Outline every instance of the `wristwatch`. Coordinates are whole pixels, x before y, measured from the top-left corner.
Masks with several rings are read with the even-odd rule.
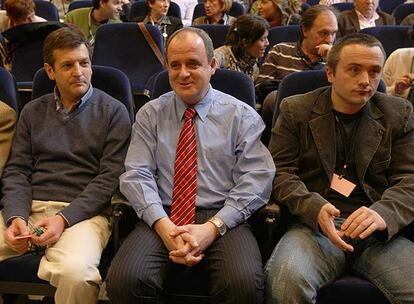
[[[218,217],[214,217],[210,219],[209,218],[209,222],[213,224],[216,227],[217,231],[217,235],[222,236],[227,232],[227,227],[223,221],[219,218]]]

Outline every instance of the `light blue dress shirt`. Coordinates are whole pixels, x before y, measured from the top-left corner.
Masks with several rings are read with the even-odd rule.
[[[261,117],[251,107],[229,95],[210,88],[207,94],[195,107],[197,115],[194,119],[197,143],[197,186],[196,207],[202,209],[221,209],[216,214],[230,229],[247,220],[254,211],[265,205],[270,196],[275,170],[274,163],[268,149],[259,141],[264,127]],[[143,106],[137,114],[133,127],[131,141],[125,163],[126,171],[120,178],[120,189],[133,206],[138,216],[151,227],[157,219],[168,216],[162,206],[171,206],[175,157],[179,134],[183,124],[183,115],[187,105],[173,92],[169,92]]]

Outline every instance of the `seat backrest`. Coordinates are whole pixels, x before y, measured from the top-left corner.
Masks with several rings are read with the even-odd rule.
[[[311,6],[319,4],[319,0],[308,0],[305,2]]]
[[[92,4],[92,0],[79,0],[77,1],[73,1],[69,4],[68,8],[68,12],[77,9],[87,7],[92,7],[93,3]]]
[[[233,1],[232,5],[228,13],[228,15],[230,15],[236,17],[240,16],[244,14],[245,14],[245,10],[242,4]],[[204,5],[204,3],[199,3],[194,7],[193,20],[199,17],[205,16],[206,15]]]
[[[335,7],[338,11],[343,12],[341,11],[352,10],[354,8],[354,4],[352,3],[336,3],[331,6]]]
[[[210,82],[213,88],[228,94],[244,102],[250,106],[255,109],[255,95],[254,86],[253,82],[250,77],[243,73],[236,71],[224,69],[217,69],[215,73],[212,77]],[[155,79],[151,97],[154,99],[172,90],[169,82],[168,75],[168,71],[161,71]]]
[[[17,82],[32,81],[34,75],[37,70],[43,66],[43,43],[48,34],[57,29],[65,25],[58,22],[45,22],[43,23],[36,23],[19,25],[8,30],[3,33],[4,37],[13,31],[20,31],[21,33],[19,41],[11,42],[12,56],[12,74]]]
[[[304,4],[303,2],[301,6],[302,14],[308,9],[312,6],[311,5],[305,2]]]
[[[408,34],[409,26],[391,25],[384,26],[379,26],[368,28],[363,29],[359,32],[369,34],[377,38],[382,44],[385,50],[387,57],[395,50],[399,48],[405,48],[414,46],[413,40],[409,39]]]
[[[286,42],[294,42],[299,40],[300,36],[300,26],[298,25],[287,25],[285,26],[279,26],[269,29],[268,39],[269,43],[268,47],[266,49],[266,54],[271,48],[271,47],[279,43]]]
[[[17,112],[18,110],[18,97],[17,88],[14,80],[12,75],[7,71],[3,68],[0,67],[0,101],[2,101],[7,104]]]
[[[149,45],[141,31],[136,23],[122,23],[118,24],[106,24],[99,27],[96,33],[94,50],[92,62],[95,65],[101,65],[114,67],[122,71],[127,75],[131,82],[134,94],[147,88],[147,83],[151,76],[163,70],[163,66],[159,61]],[[146,27],[159,49],[163,52],[163,38],[158,28],[146,23]]]
[[[295,72],[290,74],[283,78],[283,79],[279,85],[277,94],[275,102],[275,108],[272,123],[272,129],[277,119],[280,111],[280,104],[283,99],[290,96],[299,94],[303,94],[311,91],[321,87],[330,85],[327,78],[326,72],[323,70],[312,70],[308,71]],[[381,80],[379,85],[377,91],[385,93],[386,91],[386,87],[383,81]]]
[[[57,7],[51,2],[42,0],[36,0],[34,1],[35,5],[35,14],[47,20],[48,21],[59,21],[59,15]]]
[[[214,49],[215,49],[225,44],[228,31],[230,27],[229,25],[219,24],[204,24],[202,25],[193,25],[192,27],[198,28],[202,29],[207,32],[211,39],[212,40]]]
[[[128,111],[132,123],[134,119],[132,91],[130,82],[126,75],[121,71],[114,68],[102,66],[92,66],[92,70],[93,70],[91,82],[93,86],[107,93],[124,104]],[[40,68],[35,74],[33,82],[32,99],[34,99],[46,94],[53,92],[56,82],[49,79],[44,68]]]
[[[407,0],[379,0],[379,6],[382,11],[388,13],[388,14],[392,14],[393,10],[399,5],[404,3]]]
[[[148,15],[150,11],[150,9],[146,1],[138,1],[132,3],[130,9],[129,20],[131,21],[138,17]],[[181,12],[180,8],[177,3],[173,2],[170,2],[170,5],[166,15],[174,17],[181,19]]]
[[[404,18],[413,13],[414,13],[414,3],[408,3],[406,4],[401,4],[396,7],[393,12],[393,15],[395,19],[396,24],[398,25],[402,22]]]

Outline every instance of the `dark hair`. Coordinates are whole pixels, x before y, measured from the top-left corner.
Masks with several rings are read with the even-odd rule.
[[[303,31],[311,29],[314,23],[314,22],[319,15],[326,12],[330,12],[334,14],[337,20],[339,15],[337,10],[334,7],[325,5],[314,5],[307,9],[303,14],[300,23],[300,34],[302,39],[303,37]]]
[[[414,23],[410,29],[409,27],[408,34],[409,39],[410,39],[414,40]]]
[[[100,1],[102,0],[93,0],[92,5],[94,9],[99,9],[100,7]],[[109,1],[110,0],[103,0],[105,3]]]
[[[4,3],[4,7],[7,13],[7,15],[10,19],[15,21],[19,21],[26,18],[32,14],[34,14],[35,8],[35,4],[33,0],[6,0]]]
[[[156,0],[146,0],[148,6],[149,8],[149,3],[154,4]],[[171,3],[171,0],[168,0],[169,3]]]
[[[74,27],[64,27],[50,33],[46,38],[44,42],[43,49],[43,57],[44,63],[48,63],[53,69],[56,58],[54,56],[53,51],[57,49],[73,49],[77,48],[82,45],[85,45],[87,48],[89,53],[89,57],[91,60],[91,49],[89,43],[85,37],[80,30]]]
[[[195,34],[199,36],[203,41],[205,48],[208,62],[210,63],[214,55],[214,49],[212,41],[208,34],[203,30],[198,28],[189,27],[186,27],[174,32],[169,38],[167,41],[166,48],[165,57],[166,55],[166,62],[168,62],[168,48],[172,40],[180,34],[190,32]]]
[[[342,37],[337,41],[331,49],[328,55],[327,62],[327,67],[333,70],[334,74],[336,72],[336,68],[338,64],[340,57],[341,52],[344,47],[350,45],[362,45],[368,47],[379,47],[385,59],[386,58],[386,54],[383,47],[381,43],[378,39],[373,36],[367,34],[361,33],[352,33],[354,34],[349,34]]]
[[[237,59],[245,54],[245,49],[246,43],[249,47],[256,41],[262,37],[265,31],[269,29],[269,24],[266,20],[259,16],[255,15],[242,15],[237,18],[232,24],[226,37],[227,42],[231,47],[234,54]]]

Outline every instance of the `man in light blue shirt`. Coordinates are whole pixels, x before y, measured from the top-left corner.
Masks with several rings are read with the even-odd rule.
[[[233,97],[213,89],[209,83],[216,67],[211,40],[205,32],[194,28],[185,28],[173,34],[167,45],[167,59],[170,84],[174,90],[148,103],[138,112],[126,161],[126,171],[120,178],[121,191],[127,197],[142,220],[125,241],[112,263],[107,282],[107,289],[111,303],[135,303],[152,298],[154,303],[160,303],[165,286],[164,282],[167,271],[183,271],[189,266],[205,269],[209,279],[210,294],[215,297],[215,303],[262,303],[264,299],[264,278],[260,253],[256,242],[246,221],[256,210],[265,205],[269,198],[275,170],[270,154],[259,140],[265,125],[254,109]],[[177,227],[169,217],[173,195],[174,167],[177,145],[184,120],[183,115],[187,108],[194,108],[196,112],[194,123],[197,146],[196,199],[195,223]]]

